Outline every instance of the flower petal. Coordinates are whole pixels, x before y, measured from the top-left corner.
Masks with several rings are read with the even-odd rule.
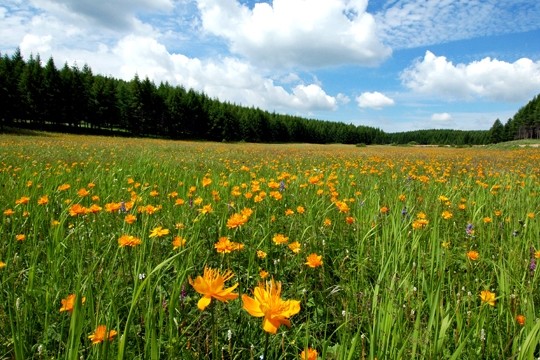
[[[203,296],[198,302],[197,307],[202,311],[209,305],[211,301],[211,297],[209,297]]]
[[[243,309],[247,311],[250,315],[256,317],[260,317],[264,316],[264,314],[261,310],[260,305],[257,301],[244,294],[242,297],[243,305]]]

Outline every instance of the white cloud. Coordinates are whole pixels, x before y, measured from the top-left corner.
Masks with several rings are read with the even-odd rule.
[[[430,1],[420,0],[401,0],[391,2],[375,15],[381,34],[381,38],[394,49],[410,48],[484,36],[530,31],[540,27],[540,2],[527,0],[513,0],[509,1],[491,0],[469,0],[465,1],[445,0]]]
[[[431,119],[432,121],[443,122],[447,122],[451,120],[452,120],[452,116],[448,113],[446,112],[444,113],[436,113],[432,114]]]
[[[359,107],[363,108],[382,109],[383,107],[390,106],[394,105],[394,100],[379,92],[365,92],[356,98]]]
[[[464,99],[483,98],[497,101],[524,102],[537,94],[540,88],[540,61],[534,62],[526,57],[511,63],[488,58],[466,64],[454,64],[443,56],[436,56],[428,50],[423,58],[401,73],[401,79],[404,85],[414,91],[423,94],[440,96],[449,99]]]
[[[155,82],[166,81],[172,84],[178,84],[204,92],[209,96],[218,98],[223,101],[228,101],[249,106],[255,106],[270,110],[279,109],[279,110],[294,109],[299,111],[332,110],[336,108],[338,101],[335,97],[328,95],[319,84],[297,84],[289,91],[283,87],[275,84],[273,80],[260,74],[253,66],[240,60],[228,57],[209,60],[202,60],[195,58],[190,58],[182,54],[170,54],[164,46],[152,38],[139,36],[127,36],[119,41],[118,45],[111,51],[118,59],[118,63],[122,64],[118,70],[123,79],[131,79],[136,72],[141,77],[148,77]]]
[[[366,12],[367,0],[273,0],[271,4],[263,2],[256,3],[252,9],[240,4],[237,0],[197,0],[204,28],[208,33],[227,39],[231,51],[247,58],[253,62],[267,66],[304,67],[315,67],[351,63],[363,65],[373,65],[379,63],[391,54],[391,50],[381,43],[377,35],[376,24],[372,15]]]

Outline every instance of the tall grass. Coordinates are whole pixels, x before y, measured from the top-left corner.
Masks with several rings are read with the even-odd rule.
[[[540,356],[538,275],[535,266],[540,256],[540,226],[539,177],[540,149],[475,149],[372,147],[293,145],[219,144],[56,135],[48,137],[0,135],[0,261],[6,265],[0,269],[0,359],[52,358],[123,359],[255,359],[263,355],[268,340],[267,359],[295,359],[305,348],[315,349],[322,359],[445,358],[457,359],[498,358],[527,359]],[[242,294],[251,296],[258,283],[273,278],[282,283],[282,298],[300,301],[301,311],[290,318],[292,326],[267,335],[260,320],[243,309]],[[196,307],[201,296],[188,281],[202,275],[205,267],[233,271],[235,275],[225,286],[237,284],[238,299],[220,303],[215,298],[203,312]],[[93,346],[89,338],[100,324],[118,333]],[[243,246],[228,253],[219,253],[215,245],[222,236]],[[228,220],[245,209],[253,210],[238,227],[228,226]],[[141,240],[140,245],[120,247],[118,241],[124,234]],[[59,310],[69,294],[77,295],[72,312]],[[306,264],[309,253],[322,256],[322,266],[311,267]],[[277,246],[272,239],[278,234],[288,237],[287,243]],[[494,303],[479,295],[485,290],[496,295]],[[185,239],[185,245],[172,246],[176,236]],[[300,242],[300,250],[296,254],[287,245]],[[170,232],[150,237],[158,227]],[[125,222],[128,215],[136,216],[134,223]],[[478,258],[466,255],[472,250],[478,252]],[[261,269],[269,274],[262,280]]]

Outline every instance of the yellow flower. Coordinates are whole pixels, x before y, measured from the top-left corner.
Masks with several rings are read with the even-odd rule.
[[[322,255],[317,255],[316,253],[312,253],[305,259],[307,260],[305,264],[312,268],[313,268],[324,265],[323,264],[322,257]]]
[[[123,247],[127,246],[134,247],[141,244],[142,243],[141,239],[138,238],[131,235],[122,235],[118,240],[119,247]]]
[[[100,325],[95,329],[94,333],[87,337],[92,341],[92,345],[98,344],[104,341],[105,340],[112,341],[115,336],[117,335],[117,331],[113,330],[107,331],[106,325]]]
[[[0,269],[1,269],[7,266],[7,264],[5,262],[1,261],[0,262]]]
[[[257,257],[261,259],[262,259],[266,258],[267,254],[267,253],[261,250],[257,250]],[[540,252],[539,253],[540,255]]]
[[[309,348],[300,353],[300,359],[303,360],[316,360],[318,356],[318,353],[315,349]]]
[[[487,290],[483,290],[480,295],[480,298],[482,302],[486,303],[491,306],[495,306],[496,296],[496,294]]]
[[[206,177],[205,176],[202,180],[202,184],[204,188],[205,187],[209,186],[212,182],[212,180],[210,178]]]
[[[491,223],[492,221],[493,220],[489,217],[484,217],[483,219],[484,223]]]
[[[73,311],[75,306],[76,300],[76,296],[75,294],[71,294],[66,297],[66,298],[61,300],[62,305],[59,311],[62,312],[66,311],[70,313],[70,315]],[[87,297],[83,297],[81,301],[82,304],[84,304]]]
[[[254,297],[252,298],[246,295],[242,295],[243,308],[251,315],[255,317],[264,317],[263,324],[263,329],[269,333],[275,334],[280,326],[283,325],[290,327],[291,324],[289,318],[300,311],[300,302],[296,300],[283,300],[281,297],[281,282],[275,282],[273,278],[270,282],[262,283],[254,289],[253,293]]]
[[[445,210],[447,211],[443,211],[442,215],[441,215],[443,219],[448,220],[452,218],[453,216],[453,214],[449,211]]]
[[[229,269],[222,274],[216,269],[205,267],[203,276],[198,276],[194,281],[189,277],[189,282],[196,291],[204,296],[198,301],[197,307],[202,311],[210,304],[212,298],[224,302],[238,298],[238,294],[231,292],[238,286],[238,282],[231,287],[224,289],[224,282],[232,278],[234,275]]]
[[[204,215],[205,214],[212,213],[213,211],[212,206],[209,204],[202,207],[202,208],[198,210],[200,213]]]
[[[277,245],[283,244],[288,242],[289,238],[287,237],[282,234],[277,234],[273,237],[272,241]]]
[[[540,257],[540,250],[536,250],[534,253],[534,257],[537,259],[539,259]]]
[[[149,236],[150,237],[161,237],[169,234],[169,230],[167,229],[163,229],[160,225],[159,227],[155,227],[151,232]]]
[[[288,246],[291,251],[295,253],[299,253],[301,250],[301,244],[297,241],[290,243]]]
[[[177,248],[185,246],[186,243],[186,239],[180,236],[175,236],[172,243],[173,247],[173,250],[177,249]]]

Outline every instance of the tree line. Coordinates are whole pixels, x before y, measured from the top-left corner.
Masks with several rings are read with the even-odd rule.
[[[149,136],[176,139],[189,139],[219,141],[335,143],[354,144],[379,144],[416,142],[422,144],[485,144],[492,141],[491,131],[427,130],[398,133],[388,133],[373,127],[312,119],[282,114],[220,101],[195,90],[163,83],[158,85],[146,78],[142,79],[136,75],[130,82],[93,73],[90,67],[64,64],[63,68],[57,68],[52,57],[44,64],[38,54],[25,60],[18,49],[10,56],[0,56],[0,127],[12,126],[57,131],[103,133],[131,136]]]
[[[498,118],[489,130],[490,136],[490,142],[494,143],[522,139],[540,139],[540,94],[537,95],[524,106],[520,108],[512,118],[508,119],[504,126]]]

